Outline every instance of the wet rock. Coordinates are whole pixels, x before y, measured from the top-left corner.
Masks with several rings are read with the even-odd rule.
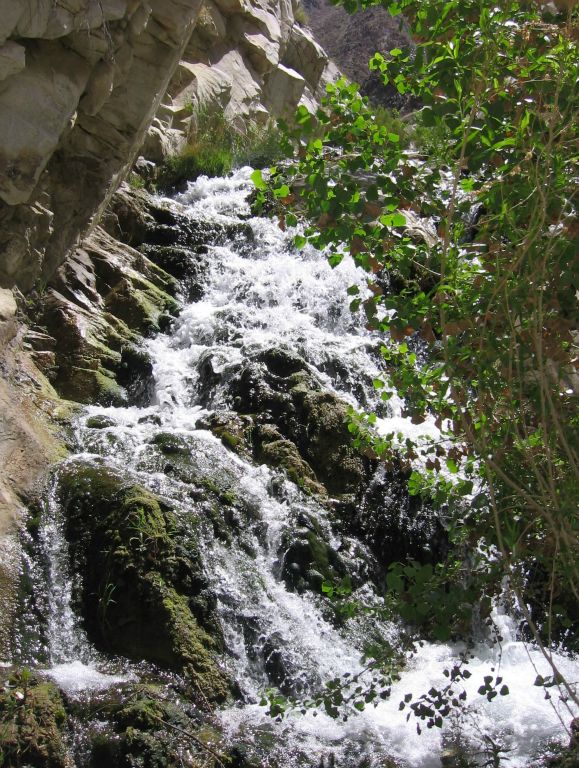
[[[176,313],[178,305],[170,294],[176,292],[176,284],[173,278],[136,251],[114,240],[98,228],[58,272],[51,287],[42,298],[36,322],[45,329],[46,349],[53,357],[53,383],[61,395],[77,402],[119,406],[133,403],[139,405],[148,405],[152,384],[152,365],[139,346],[140,336],[158,331],[161,317]]]
[[[185,691],[175,691],[172,686],[143,684],[128,685],[91,696],[90,702],[76,704],[75,716],[82,722],[87,722],[85,739],[90,757],[90,768],[109,768],[113,766],[137,766],[141,768],[162,768],[186,765],[195,768],[204,763],[210,755],[205,746],[217,754],[220,750],[221,734],[206,723],[204,714],[187,700]],[[100,723],[94,723],[94,708],[98,708]]]
[[[34,768],[67,768],[70,764],[67,754],[64,732],[66,727],[66,713],[63,700],[56,686],[31,673],[27,670],[15,671],[2,670],[0,694],[0,757],[5,768],[19,768],[24,765]]]
[[[141,348],[130,346],[122,349],[120,363],[117,376],[117,382],[126,390],[128,399],[131,404],[141,407],[149,405],[153,396],[155,383],[153,373],[153,363],[149,354]]]
[[[229,448],[236,453],[247,458],[252,455],[251,444],[254,424],[252,419],[247,416],[242,416],[230,411],[217,411],[204,418],[198,422],[197,426],[202,429],[208,429],[217,437]]]
[[[176,455],[189,456],[190,450],[185,440],[174,434],[169,432],[159,432],[151,439],[151,443],[159,448],[162,453],[166,455]]]
[[[407,471],[394,466],[389,469],[378,464],[365,492],[352,503],[347,503],[342,507],[335,505],[335,514],[344,522],[348,533],[358,537],[368,545],[385,569],[390,563],[412,559],[421,563],[442,561],[448,552],[448,538],[438,513],[419,496],[410,496],[407,489]]]
[[[204,281],[208,266],[208,261],[204,253],[200,252],[201,246],[195,249],[178,245],[168,245],[164,246],[145,244],[140,249],[148,258],[168,273],[179,280],[181,291],[186,301],[198,301],[204,294]]]
[[[272,425],[264,425],[256,428],[255,437],[257,447],[257,459],[271,466],[285,470],[289,478],[307,493],[318,494],[322,495],[326,493],[324,486],[317,482],[315,473],[307,462],[303,460],[295,444],[289,440],[283,438],[277,429]]]
[[[329,494],[344,494],[358,491],[363,483],[365,472],[365,461],[354,449],[346,424],[347,408],[345,403],[332,393],[324,391],[306,363],[298,356],[282,348],[274,348],[255,355],[230,382],[230,394],[235,410],[243,414],[258,414],[257,423],[261,425],[274,425],[282,439],[294,444],[295,452],[285,443],[279,443],[277,452],[265,446],[272,441],[267,430],[257,431],[254,444],[258,456],[279,466],[292,464],[297,476],[317,482],[319,487],[312,492],[319,492],[322,484]],[[302,462],[298,468],[297,461],[299,456]]]
[[[319,593],[323,581],[337,582],[349,574],[348,562],[330,545],[319,523],[313,516],[302,510],[295,518],[283,534],[281,548],[281,576],[288,588],[301,592],[308,589]]]
[[[229,687],[212,654],[221,647],[221,637],[214,611],[214,601],[209,593],[194,531],[180,524],[174,512],[161,499],[104,466],[78,462],[65,465],[59,476],[58,494],[66,516],[66,531],[75,571],[83,574],[81,587],[77,596],[89,635],[97,645],[105,650],[137,659],[146,659],[165,667],[182,671],[208,700],[223,700]]]
[[[94,429],[104,429],[116,426],[116,422],[111,418],[105,415],[101,414],[97,414],[97,415],[89,417],[86,422],[87,428]]]

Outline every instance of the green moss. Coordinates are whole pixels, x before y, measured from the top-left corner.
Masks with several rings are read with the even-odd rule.
[[[151,444],[157,446],[162,453],[166,455],[178,455],[187,456],[190,454],[190,450],[185,440],[171,433],[165,432],[159,432],[150,440]]]
[[[65,375],[65,371],[61,371],[62,379],[59,389],[62,395],[83,403],[94,403],[106,406],[121,406],[126,405],[126,394],[124,390],[116,381],[111,373],[102,369],[75,367]]]
[[[66,723],[66,713],[62,699],[56,687],[25,670],[14,672],[8,679],[3,680],[3,687],[0,691],[0,750],[1,764],[7,768],[18,767],[25,765],[35,768],[65,768],[68,764],[62,730]]]
[[[116,422],[108,416],[101,414],[97,414],[97,415],[89,417],[86,422],[87,428],[94,429],[103,429],[116,426]]]
[[[64,468],[59,477],[59,495],[67,516],[67,535],[78,571],[83,574],[83,584],[78,596],[87,629],[94,642],[105,650],[137,659],[145,659],[169,668],[185,672],[208,700],[222,700],[227,693],[227,684],[212,655],[221,642],[216,621],[204,594],[207,587],[195,538],[193,532],[180,526],[172,510],[157,497],[141,486],[123,480],[122,476],[103,466],[77,462]]]
[[[290,479],[306,492],[316,494],[325,494],[325,488],[316,481],[316,477],[310,465],[302,459],[297,448],[293,442],[283,439],[262,443],[258,456],[259,459],[270,466],[282,468],[286,471]]]

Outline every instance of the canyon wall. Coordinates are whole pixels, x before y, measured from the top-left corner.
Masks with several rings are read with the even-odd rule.
[[[114,0],[0,0],[0,286],[27,290],[47,284],[68,253],[99,219],[112,195],[139,152],[149,131],[143,152],[156,162],[178,149],[194,126],[190,124],[197,107],[221,109],[236,122],[289,114],[301,100],[313,101],[327,65],[327,58],[309,32],[296,24],[291,0]]]

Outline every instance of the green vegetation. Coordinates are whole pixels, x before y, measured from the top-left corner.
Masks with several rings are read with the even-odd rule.
[[[202,111],[195,116],[194,121],[197,127],[193,132],[187,144],[179,154],[168,158],[161,170],[157,182],[158,186],[163,189],[175,188],[187,181],[194,180],[200,175],[215,176],[225,175],[233,169],[245,165],[262,168],[281,158],[280,134],[272,121],[263,127],[252,122],[241,131],[220,111]]]
[[[64,768],[67,764],[65,742],[63,738],[63,730],[66,723],[66,714],[61,696],[56,686],[34,675],[27,668],[9,674],[1,681],[0,696],[0,763],[7,768],[17,768],[24,765],[36,768]]]
[[[297,23],[303,26],[307,26],[309,23],[308,15],[303,5],[300,2],[297,6],[294,12],[294,18]]]
[[[579,459],[578,455],[576,267],[577,239],[577,11],[555,15],[535,4],[478,0],[403,0],[390,6],[392,14],[403,12],[412,25],[417,43],[415,53],[394,48],[387,58],[376,53],[369,65],[402,94],[413,95],[422,105],[413,125],[376,115],[354,86],[342,81],[330,86],[324,105],[314,116],[301,106],[296,115],[296,126],[286,131],[298,157],[292,167],[272,170],[271,185],[279,216],[292,226],[300,215],[309,223],[295,242],[329,249],[329,262],[337,267],[347,251],[368,274],[364,285],[350,286],[351,308],[369,328],[382,332],[386,376],[374,382],[385,402],[395,390],[405,398],[405,413],[415,425],[433,421],[441,436],[409,439],[400,434],[377,435],[374,414],[351,413],[349,429],[357,446],[382,461],[401,460],[409,466],[409,493],[427,495],[444,511],[452,549],[447,563],[435,568],[408,562],[391,567],[387,596],[407,620],[441,638],[467,636],[474,603],[480,602],[487,617],[490,600],[507,586],[532,638],[553,668],[548,684],[557,683],[569,700],[579,703],[575,687],[561,676],[550,651],[559,643],[577,649],[579,578]],[[437,727],[451,710],[452,684],[464,676],[462,666],[450,672],[449,687],[410,705],[418,717]],[[508,693],[497,679],[483,685],[487,698]],[[259,172],[253,177],[264,202],[268,186]],[[354,11],[359,3],[345,0],[346,9]]]

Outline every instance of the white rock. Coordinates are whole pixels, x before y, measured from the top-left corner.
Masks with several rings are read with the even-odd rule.
[[[293,113],[303,94],[306,84],[305,80],[299,73],[292,69],[283,65],[279,65],[268,77],[263,93],[264,102],[273,114],[281,116],[288,116]]]

